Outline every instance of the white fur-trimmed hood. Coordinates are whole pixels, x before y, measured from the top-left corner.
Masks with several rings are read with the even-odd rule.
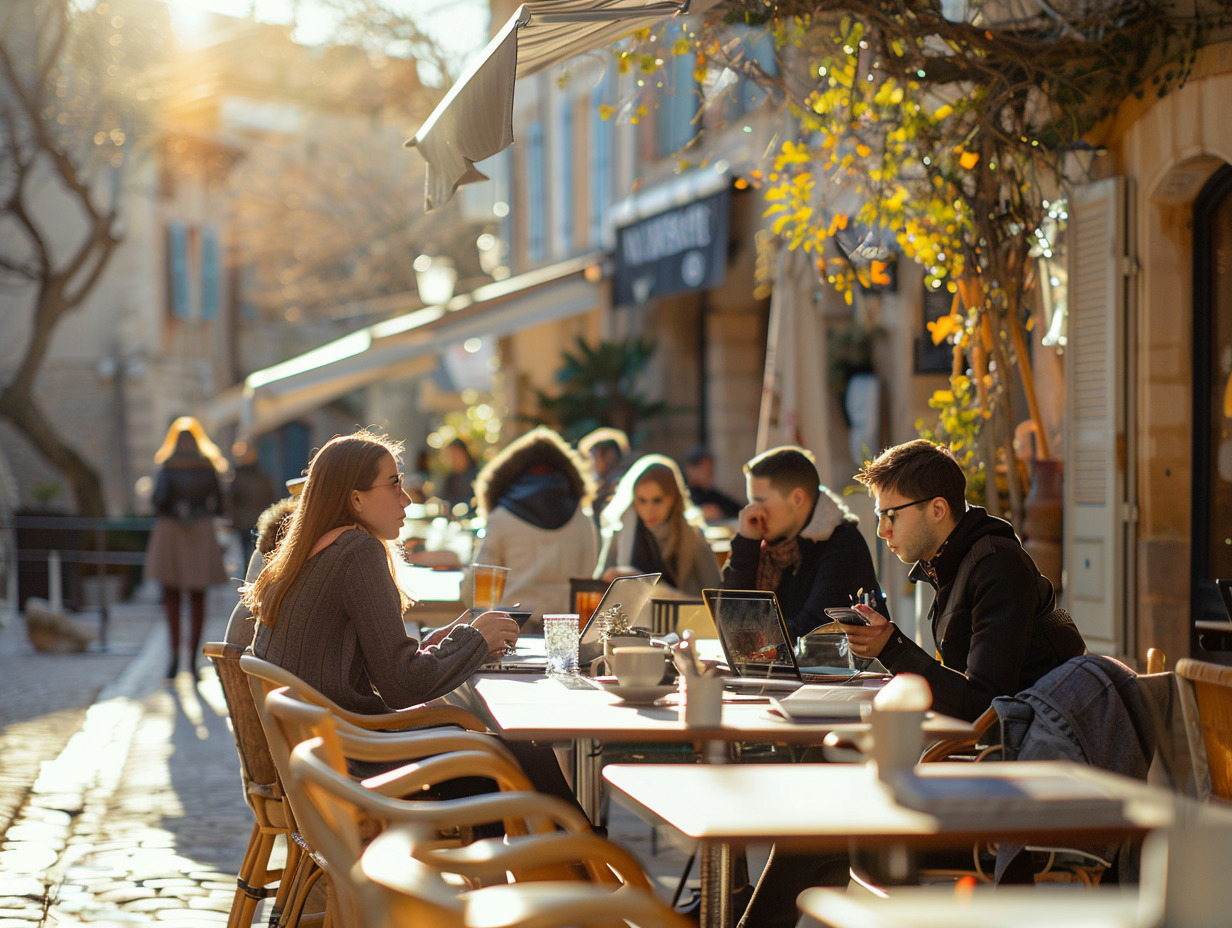
[[[800,532],[800,537],[815,541],[824,541],[829,539],[836,528],[844,522],[859,523],[858,517],[848,509],[838,496],[822,484],[816,506],[810,520]]]

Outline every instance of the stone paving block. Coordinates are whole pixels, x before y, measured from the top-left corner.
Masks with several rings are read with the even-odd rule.
[[[11,874],[38,874],[55,864],[58,859],[58,852],[41,843],[29,842],[8,842],[0,852],[0,872]]]
[[[44,899],[41,893],[34,897],[24,895],[20,896],[0,896],[0,913],[5,917],[14,917],[26,911],[33,911],[36,907],[41,913],[44,903]]]
[[[229,898],[224,898],[218,895],[210,895],[210,896],[188,900],[189,907],[195,910],[201,910],[228,913],[230,910],[233,899]]]
[[[61,840],[68,836],[69,830],[68,824],[51,824],[45,821],[34,821],[27,819],[23,819],[22,823],[11,826],[5,834],[6,841],[34,841]]]
[[[120,882],[109,888],[95,893],[95,898],[101,902],[122,905],[144,899],[151,899],[157,896],[156,890],[127,882]]]
[[[9,897],[32,896],[42,897],[45,887],[43,881],[32,876],[0,876],[0,903]]]
[[[73,825],[74,817],[66,812],[47,805],[42,796],[30,803],[23,812],[23,824],[27,822],[39,822],[56,827],[69,828]]]

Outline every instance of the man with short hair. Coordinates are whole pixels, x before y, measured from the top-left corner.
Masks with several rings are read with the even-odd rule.
[[[920,439],[887,449],[854,476],[875,498],[879,535],[902,562],[915,564],[909,578],[930,583],[937,591],[930,618],[940,660],[920,647],[877,610],[860,604],[853,607],[873,623],[868,626],[842,626],[856,657],[879,660],[890,672],[922,674],[931,686],[935,711],[972,721],[988,708],[994,696],[1019,693],[1052,669],[1086,651],[1081,636],[1066,613],[1056,611],[1054,591],[1021,546],[1010,524],[965,501],[966,476],[949,450]],[[796,896],[811,885],[847,886],[848,855],[787,852],[774,848],[739,928],[789,928],[797,923]],[[1029,868],[1018,878],[1030,882]]]
[[[823,609],[850,605],[863,593],[873,593],[880,609],[885,610],[869,548],[858,528],[858,519],[821,483],[812,455],[801,447],[783,446],[763,452],[744,465],[749,503],[738,514],[738,534],[731,540],[731,553],[722,572],[723,589],[774,590],[791,634],[798,637],[830,622]]]
[[[1056,609],[1054,590],[1021,545],[1010,524],[965,501],[966,476],[949,450],[922,439],[888,448],[854,475],[875,496],[879,535],[899,559],[912,566],[910,580],[927,582],[937,590],[929,619],[940,660],[923,649],[872,608],[856,607],[872,624],[868,626],[844,626],[853,653],[862,658],[876,658],[892,673],[910,672],[923,676],[932,688],[934,710],[971,721],[988,709],[995,696],[1017,694],[1069,659],[1085,653],[1083,638],[1065,612]]]

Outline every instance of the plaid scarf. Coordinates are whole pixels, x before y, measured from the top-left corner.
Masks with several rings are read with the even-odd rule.
[[[801,554],[798,542],[798,535],[773,545],[763,540],[761,547],[757,571],[757,590],[776,591],[785,571],[790,568],[794,570],[801,561]]]

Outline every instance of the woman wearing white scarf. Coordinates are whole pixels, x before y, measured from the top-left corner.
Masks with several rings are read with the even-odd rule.
[[[608,582],[618,576],[660,571],[664,575],[655,589],[656,595],[683,598],[700,598],[702,589],[718,587],[720,579],[717,561],[703,535],[704,519],[691,502],[681,474],[675,462],[663,455],[654,454],[641,457],[623,476],[602,517],[602,546],[596,573]]]

